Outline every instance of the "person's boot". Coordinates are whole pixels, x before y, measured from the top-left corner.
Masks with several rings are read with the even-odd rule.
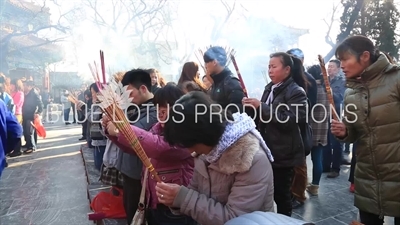
[[[10,158],[17,157],[17,156],[21,156],[22,154],[22,152],[20,151],[12,151],[9,155]]]
[[[340,174],[339,173],[335,171],[330,171],[332,172],[328,173],[327,178],[337,178]]]
[[[317,185],[309,184],[306,189],[306,190],[309,194],[313,196],[317,196],[318,195],[319,185]]]
[[[296,209],[302,207],[304,204],[304,202],[302,202],[296,199],[296,197],[292,197],[292,209]]]

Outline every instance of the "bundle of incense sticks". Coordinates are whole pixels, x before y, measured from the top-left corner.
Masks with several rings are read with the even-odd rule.
[[[244,81],[242,77],[236,61],[235,56],[234,57],[235,52],[233,49],[230,55],[231,60],[233,64],[237,74],[242,88],[245,96],[247,98],[248,96],[247,89],[246,89]]]
[[[323,78],[324,80],[328,100],[331,106],[331,111],[333,118],[334,119],[339,121],[336,110],[335,109],[335,105],[332,93],[332,91],[327,73],[324,60],[322,56],[320,55],[318,55],[318,59],[320,64],[321,69]]]
[[[100,52],[100,66],[102,75],[101,78],[99,73],[98,68],[96,61],[94,61],[94,65],[93,67],[90,63],[88,64],[92,75],[94,80],[97,85],[99,89],[102,89],[102,85],[105,85],[106,83],[106,77],[105,66],[104,57],[104,53],[101,49]]]
[[[69,94],[67,98],[69,99],[67,100],[74,104],[77,104],[79,101],[77,97],[71,92],[69,90]]]
[[[113,75],[113,78],[117,83],[122,81],[122,79],[125,74],[125,72],[121,72],[123,71],[119,72],[118,72]]]
[[[131,101],[129,97],[129,92],[126,87],[122,87],[122,83],[118,83],[112,78],[108,85],[105,85],[103,89],[100,90],[100,94],[98,94],[98,98],[100,101],[100,105],[103,111],[111,120],[118,130],[128,141],[131,147],[143,163],[144,165],[155,178],[158,182],[162,182],[161,181],[150,160],[145,152],[142,147],[136,135],[132,129],[128,120],[125,115],[123,109],[127,107]],[[116,93],[122,93],[120,95]]]
[[[102,80],[103,82],[101,83],[106,84],[106,77],[105,66],[104,57],[104,53],[101,49],[100,52],[100,58],[101,64]]]

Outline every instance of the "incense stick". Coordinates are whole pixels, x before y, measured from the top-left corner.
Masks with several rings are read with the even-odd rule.
[[[331,111],[333,115],[332,115],[335,120],[339,121],[336,110],[335,109],[335,105],[332,93],[332,91],[327,73],[324,60],[322,56],[320,55],[318,55],[318,59],[320,64],[321,69],[323,78],[324,79],[325,87],[329,103],[330,103],[331,107]]]

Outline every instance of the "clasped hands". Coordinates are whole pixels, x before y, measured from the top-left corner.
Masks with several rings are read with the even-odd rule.
[[[107,115],[103,114],[101,121],[101,126],[102,124],[103,129],[107,131],[108,135],[113,136],[117,136],[118,132],[119,134],[118,130],[115,125],[111,122],[111,120]]]

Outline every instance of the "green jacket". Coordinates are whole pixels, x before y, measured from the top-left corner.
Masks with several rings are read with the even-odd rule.
[[[361,79],[348,79],[344,102],[347,109],[344,113],[348,120],[344,120],[347,128],[348,136],[342,141],[349,142],[358,141],[357,150],[357,160],[355,172],[355,206],[363,211],[383,216],[400,217],[400,67],[390,64],[386,56],[381,55],[378,60],[366,69],[361,75]]]

